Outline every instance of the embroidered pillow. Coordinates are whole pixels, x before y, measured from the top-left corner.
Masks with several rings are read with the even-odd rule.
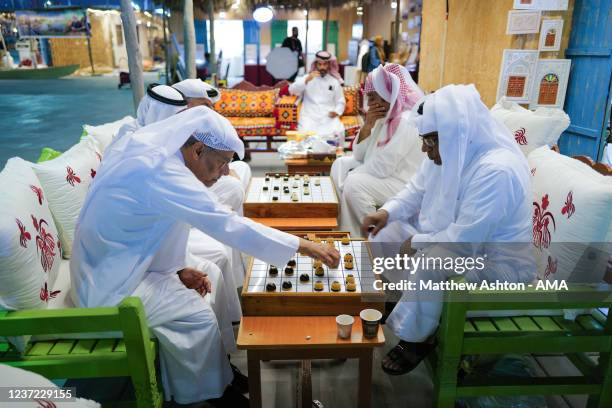
[[[568,115],[563,110],[554,108],[538,108],[534,112],[524,108],[514,102],[509,102],[502,98],[491,110],[492,116],[501,121],[510,131],[515,140],[523,152],[526,156],[533,150],[545,145],[552,146],[556,144],[562,132],[566,130],[570,124],[570,120]]]
[[[133,123],[137,120],[130,116],[126,116],[119,120],[101,125],[97,126],[87,125],[83,126],[82,140],[88,136],[91,136],[95,142],[100,153],[103,153],[106,148],[111,142],[121,127],[125,124]]]
[[[11,158],[0,174],[0,184],[3,190],[0,196],[0,268],[0,308],[10,310],[45,308],[47,302],[57,294],[50,291],[57,277],[60,261],[60,243],[57,230],[48,205],[48,198],[29,163],[19,158]]]
[[[225,116],[258,117],[266,116],[270,117],[274,116],[275,103],[278,95],[278,89],[262,91],[250,91],[231,89],[222,89],[219,101],[214,105],[214,109],[219,113]]]
[[[354,116],[359,114],[359,87],[343,87],[346,104],[344,112],[343,111],[343,116]]]
[[[538,263],[538,278],[543,279],[568,279],[575,282],[600,282],[606,270],[608,254],[605,243],[610,239],[609,232],[612,226],[612,178],[601,175],[582,162],[555,152],[545,146],[533,151],[528,157],[532,175],[533,201],[533,243]]]
[[[90,184],[95,176],[101,158],[92,139],[85,139],[77,144],[57,158],[49,161],[32,165],[36,174],[49,201],[49,207],[54,217],[59,231],[62,248],[62,253],[66,258],[70,258],[76,223]]]

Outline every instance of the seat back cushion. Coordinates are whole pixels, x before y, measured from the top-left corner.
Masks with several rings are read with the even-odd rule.
[[[267,90],[263,91],[250,91],[231,89],[222,89],[219,101],[214,106],[215,111],[224,116],[257,117],[273,117],[275,105],[278,95],[278,89]]]
[[[565,279],[571,282],[601,282],[605,273],[608,259],[610,232],[612,220],[612,178],[601,175],[582,162],[557,153],[545,146],[533,151],[528,157],[532,175],[533,201],[533,242],[538,268],[538,278],[551,280]]]
[[[101,125],[97,126],[88,125],[84,125],[82,139],[86,138],[86,136],[91,136],[95,141],[100,152],[103,153],[123,125],[134,123],[136,119],[131,116],[126,116],[119,120]]]
[[[343,116],[354,116],[359,114],[359,88],[355,86],[350,86],[348,87],[344,87],[344,94],[346,103],[344,113],[343,111]]]
[[[570,124],[570,120],[568,115],[563,110],[554,108],[538,108],[534,112],[524,108],[514,102],[509,102],[502,98],[491,110],[492,115],[506,126],[523,152],[526,156],[535,149],[545,145],[552,146],[556,144],[561,134],[567,129]]]
[[[48,205],[47,197],[29,163],[19,158],[11,158],[0,174],[0,185],[3,191],[0,195],[0,262],[0,310],[43,309],[47,307],[47,303],[58,294],[51,289],[57,279],[61,259],[58,232]],[[7,339],[19,349],[23,352],[29,336],[20,336]]]
[[[49,161],[32,165],[48,200],[50,209],[56,222],[60,235],[63,256],[69,258],[71,254],[72,244],[74,237],[76,222],[90,185],[95,175],[101,160],[101,156],[93,140],[85,139],[77,144],[57,158]]]

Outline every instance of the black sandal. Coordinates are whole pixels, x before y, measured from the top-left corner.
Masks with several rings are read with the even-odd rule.
[[[402,375],[408,373],[417,367],[423,359],[435,349],[435,343],[411,343],[402,340],[392,349],[388,353],[381,363],[382,370],[389,375]],[[399,368],[395,369],[388,367],[392,364],[399,365]]]

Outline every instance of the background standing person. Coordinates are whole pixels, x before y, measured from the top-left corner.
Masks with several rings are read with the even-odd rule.
[[[302,44],[298,37],[298,28],[293,26],[292,31],[292,36],[287,37],[283,40],[282,47],[288,48],[292,51],[297,53],[298,63],[298,71],[289,79],[292,83],[294,81],[298,73],[300,68],[305,66],[304,61]]]

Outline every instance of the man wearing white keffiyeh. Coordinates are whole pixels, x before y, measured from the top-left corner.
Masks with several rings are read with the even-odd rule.
[[[362,224],[362,233],[370,232],[374,247],[379,245],[384,256],[394,256],[401,251],[415,258],[422,256],[427,257],[449,248],[472,257],[480,255],[486,257],[485,269],[464,272],[465,279],[470,282],[494,281],[529,282],[535,278],[535,268],[531,250],[531,198],[529,170],[526,160],[506,128],[492,117],[473,85],[449,85],[430,95],[418,109],[422,114],[415,120],[422,140],[422,149],[430,159],[424,161],[418,172],[401,192],[385,203],[380,210],[365,217]],[[383,370],[392,375],[404,374],[416,367],[424,357],[434,349],[431,336],[436,330],[442,310],[442,291],[405,290],[386,322],[401,341],[382,361]],[[421,281],[441,282],[458,273],[453,268],[432,270],[420,267],[410,273],[400,271],[401,278],[413,281],[418,288]]]
[[[395,64],[388,64],[377,68],[367,76],[364,91],[367,98],[368,109],[366,114],[365,123],[353,144],[353,155],[337,159],[332,166],[331,175],[337,189],[341,194],[341,214],[340,221],[341,229],[350,231],[353,236],[360,236],[361,219],[382,205],[389,198],[401,190],[411,176],[415,174],[424,156],[420,149],[420,143],[417,130],[412,123],[410,109],[423,97],[423,93],[414,82],[405,68]]]

